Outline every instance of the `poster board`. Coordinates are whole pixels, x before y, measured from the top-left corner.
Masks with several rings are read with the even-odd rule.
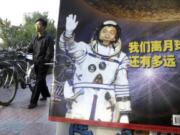
[[[179,32],[180,30],[179,19],[174,11],[169,18],[164,17],[168,12],[163,13],[162,9],[162,16],[156,16],[156,13],[151,14],[151,12],[139,17],[131,15],[130,17],[123,16],[119,16],[115,13],[122,14],[124,13],[117,10],[104,9],[102,8],[104,0],[93,0],[89,2],[85,0],[68,0],[60,2],[59,18],[56,50],[55,55],[54,79],[52,97],[51,96],[49,119],[53,121],[73,123],[116,128],[123,128],[150,131],[180,133],[180,90],[179,86],[180,77],[179,73],[180,59],[180,45]],[[96,32],[104,21],[111,20],[116,22],[120,28],[121,52],[125,55],[120,56],[118,60],[114,57],[110,60],[100,55],[96,55],[97,51],[90,51],[88,56],[87,61],[83,59],[78,65],[77,60],[72,56],[72,52],[69,52],[68,47],[69,44],[61,41],[60,37],[63,37],[66,29],[66,19],[71,13],[74,19],[74,15],[77,15],[75,21],[79,23],[73,33],[74,41],[78,43],[83,43],[83,45],[89,45],[91,49]],[[119,113],[124,114],[127,110],[129,122],[114,122],[112,118],[108,118],[110,114],[103,111],[103,106],[99,111],[95,110],[101,103],[99,102],[107,102],[108,105],[112,107],[117,103],[116,97],[119,93],[112,94],[112,100],[106,93],[98,95],[97,91],[104,91],[100,89],[110,89],[115,92],[118,89],[130,90],[125,94],[129,93],[130,108]],[[113,78],[116,71],[113,66],[113,62],[119,64],[121,67],[125,62],[126,67],[123,67],[127,72],[128,83],[122,84],[115,86],[113,80],[106,88],[103,84],[110,78]],[[92,80],[99,75],[97,71],[101,74],[100,84],[96,83],[102,88],[86,85],[75,85],[79,77],[79,82],[87,83],[85,79],[80,79],[89,74],[96,74]],[[74,111],[81,114],[84,110],[88,117],[84,116],[82,117],[78,115],[68,116],[67,112],[72,110],[73,106],[78,108]],[[97,97],[92,96],[85,97],[87,91],[93,91],[95,88]],[[80,68],[80,64],[85,63],[86,68]],[[67,47],[63,49],[60,47],[62,43]],[[102,120],[95,116],[101,114],[105,116],[99,116]],[[86,100],[88,98],[91,100],[88,104]],[[87,108],[91,106],[90,110],[86,112]],[[127,61],[125,60],[123,56],[127,56]],[[111,3],[106,7],[111,7]],[[81,50],[81,46],[76,48]],[[105,69],[104,69],[103,63],[105,63]],[[66,91],[68,90],[72,91],[69,93]],[[153,17],[145,17],[148,15]],[[108,73],[108,77],[104,75]],[[76,104],[80,101],[79,105]],[[73,105],[74,103],[78,106]],[[103,2],[98,5],[98,3]],[[169,8],[174,8],[170,6]]]

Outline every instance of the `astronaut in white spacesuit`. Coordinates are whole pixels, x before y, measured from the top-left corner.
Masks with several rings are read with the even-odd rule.
[[[76,95],[76,99],[68,109],[66,114],[66,118],[89,120],[103,121],[110,122],[114,122],[129,123],[129,114],[131,110],[130,94],[127,76],[127,70],[129,62],[128,58],[125,53],[121,52],[121,43],[120,34],[121,30],[117,23],[112,20],[108,20],[102,23],[102,24],[97,30],[92,38],[91,43],[79,42],[74,41],[74,31],[78,25],[78,21],[76,19],[76,15],[72,15],[67,16],[65,30],[60,37],[59,45],[62,50],[66,50],[75,61],[76,70],[74,74],[72,83],[66,81],[64,87],[64,98],[70,98]]]

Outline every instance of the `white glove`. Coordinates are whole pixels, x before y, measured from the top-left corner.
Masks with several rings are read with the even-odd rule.
[[[76,15],[71,14],[67,16],[66,19],[65,32],[65,36],[68,37],[72,37],[73,32],[77,26],[78,25],[78,21],[76,21]]]
[[[129,100],[125,101],[122,101],[116,102],[115,109],[113,115],[113,122],[117,122],[128,123],[129,121],[128,115],[123,115],[122,116],[121,111],[131,111],[131,104]]]

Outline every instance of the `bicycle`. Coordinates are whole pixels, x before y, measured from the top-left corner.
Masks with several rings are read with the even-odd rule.
[[[25,53],[21,51],[14,50],[12,51],[7,51],[6,56],[5,54],[4,60],[0,59],[0,105],[7,106],[13,101],[16,95],[18,89],[19,83],[21,87],[23,89],[25,89],[28,85],[31,91],[32,91],[35,84],[35,77],[34,70],[34,66],[32,63],[32,56],[28,55]]]

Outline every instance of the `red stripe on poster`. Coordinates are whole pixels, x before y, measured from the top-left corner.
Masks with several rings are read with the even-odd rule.
[[[180,134],[180,128],[176,127],[162,126],[149,125],[137,124],[130,124],[116,123],[111,124],[113,123],[111,122],[104,122],[100,121],[102,122],[87,120],[73,119],[67,118],[63,118],[51,116],[49,116],[49,119],[50,121],[63,122],[77,124],[91,125],[94,126],[102,126],[110,128],[110,127],[115,128],[125,128],[135,130],[150,131],[166,133],[175,133]]]

